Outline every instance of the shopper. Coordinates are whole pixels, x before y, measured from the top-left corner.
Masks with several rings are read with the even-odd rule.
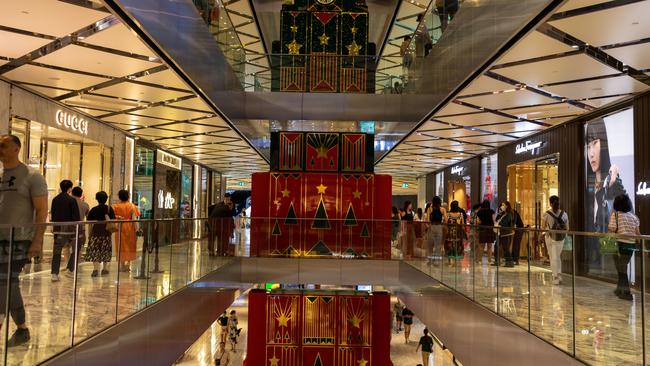
[[[398,238],[400,223],[400,217],[398,208],[394,206],[392,207],[391,224],[391,238],[392,244],[395,248],[397,245]]]
[[[625,193],[615,198],[613,204],[614,213],[611,215],[608,226],[609,232],[618,234],[617,239],[618,253],[614,258],[618,275],[618,281],[615,293],[619,298],[626,300],[634,300],[630,290],[630,286],[627,273],[627,269],[629,262],[636,247],[636,241],[629,236],[640,235],[640,222],[638,218],[632,211],[633,209],[631,200]]]
[[[112,255],[111,231],[107,230],[107,225],[104,223],[95,223],[92,226],[88,248],[86,254],[86,260],[93,263],[93,270],[90,277],[96,277],[100,274],[104,276],[109,274],[108,268]],[[108,197],[107,192],[101,191],[96,193],[96,198],[98,205],[92,208],[88,215],[88,220],[102,222],[108,219],[115,220],[116,216],[112,208],[106,204]],[[104,267],[100,268],[102,264],[102,262]]]
[[[521,244],[524,234],[524,224],[520,214],[517,210],[513,210],[513,215],[514,225],[515,229],[512,244],[512,248],[511,252],[514,265],[519,265],[520,254],[521,248]]]
[[[20,288],[19,276],[24,266],[30,259],[39,255],[42,250],[43,238],[48,209],[47,204],[48,196],[47,185],[43,176],[23,163],[19,161],[21,146],[20,140],[14,135],[0,136],[0,161],[2,165],[0,172],[0,224],[10,225],[14,228],[13,235],[8,229],[0,229],[0,295],[0,312],[4,317],[7,306],[7,285],[9,281],[9,299],[8,310],[17,328],[7,341],[7,347],[14,347],[30,341],[30,333],[26,323],[25,310]],[[8,281],[7,276],[9,269],[11,273]]]
[[[505,267],[514,267],[511,247],[514,234],[514,229],[515,224],[513,212],[510,202],[504,201],[500,207],[500,213],[497,217],[496,225],[498,228],[498,244],[499,248],[495,249],[495,261],[492,265],[500,266],[502,257],[505,261]]]
[[[479,232],[479,244],[475,256],[475,260],[477,263],[482,262],[484,245],[486,247],[488,262],[491,261],[494,244],[496,237],[494,230],[495,222],[495,211],[491,209],[489,200],[484,200],[477,214],[477,224],[480,225]]]
[[[404,326],[405,343],[408,344],[410,339],[410,335],[411,329],[413,322],[413,318],[414,314],[408,307],[404,307],[402,314]]]
[[[435,3],[437,13],[440,20],[440,27],[442,32],[445,31],[450,21],[452,20],[459,8],[459,0],[436,0]]]
[[[414,216],[413,225],[415,236],[415,247],[420,252],[424,247],[423,243],[426,232],[426,228],[425,224],[426,220],[426,217],[422,208],[417,208],[416,213]],[[422,255],[418,253],[417,257],[421,257]]]
[[[72,196],[76,201],[79,209],[80,221],[86,220],[90,209],[89,205],[85,201],[83,194],[83,190],[80,186],[75,186],[71,192]],[[77,260],[81,250],[86,242],[87,237],[86,234],[86,225],[79,225],[79,237],[76,248],[75,252],[77,256]]]
[[[228,331],[228,322],[229,318],[226,310],[222,314],[217,320],[220,326],[220,340],[225,343],[227,341]]]
[[[416,20],[418,24],[414,35],[415,41],[415,46],[416,60],[416,64],[421,61],[419,59],[423,58],[427,56],[432,47],[432,40],[425,22],[423,19],[423,14],[417,14]]]
[[[228,333],[231,345],[231,350],[236,353],[236,348],[237,340],[240,331],[238,327],[238,321],[237,316],[235,310],[231,310],[228,321]]]
[[[443,247],[444,229],[443,223],[447,222],[447,214],[446,210],[442,206],[442,202],[439,196],[435,196],[432,200],[432,205],[431,212],[429,218],[431,225],[430,231],[431,229],[432,248],[434,255],[438,255],[442,256]]]
[[[225,201],[216,204],[209,218],[210,226],[213,233],[213,240],[217,240],[216,251],[217,255],[235,254],[229,250],[230,239],[234,229],[234,225],[233,212],[232,208],[227,205]],[[213,241],[208,243],[208,249],[210,257],[215,255],[215,242]]]
[[[421,351],[423,366],[428,366],[430,356],[433,351],[433,344],[434,346],[433,338],[429,335],[429,331],[426,327],[423,332],[424,334],[420,339],[417,347],[415,348],[417,353],[421,346]]]
[[[546,232],[545,241],[549,255],[553,281],[553,284],[560,285],[562,281],[561,275],[561,252],[563,247],[566,234],[558,231],[569,231],[569,221],[567,213],[560,209],[560,202],[559,197],[554,195],[550,197],[549,201],[552,208],[544,214],[544,230],[553,230],[556,232]]]
[[[219,346],[219,348],[215,356],[215,366],[228,366],[230,363],[230,353],[226,348],[226,344],[224,341],[220,341]]]
[[[399,333],[402,329],[403,318],[402,313],[404,309],[404,305],[401,303],[399,299],[396,300],[398,301],[394,304],[393,309],[394,314],[395,312],[396,326],[396,333]]]
[[[403,254],[406,258],[410,258],[413,253],[413,249],[415,238],[415,234],[413,226],[414,216],[412,205],[411,201],[408,200],[404,202],[404,206],[403,210],[404,214],[401,216],[402,238],[402,242],[401,249]]]
[[[447,217],[447,229],[445,250],[448,260],[448,264],[453,264],[452,260],[462,258],[464,254],[464,241],[466,238],[465,226],[466,224],[464,211],[459,206],[458,201],[453,201],[450,207],[450,211]]]
[[[53,226],[54,243],[51,267],[51,279],[53,283],[59,281],[59,275],[62,249],[67,246],[71,248],[69,258],[66,267],[66,274],[73,274],[75,270],[76,250],[78,239],[76,236],[77,230],[77,224],[73,223],[80,221],[80,212],[76,200],[70,195],[73,185],[72,181],[68,180],[62,180],[59,185],[61,190],[59,194],[52,199],[51,208],[51,222],[56,223],[66,223],[59,225]]]
[[[137,207],[129,201],[130,196],[128,190],[119,190],[118,195],[120,202],[112,206],[116,219],[126,221],[120,225],[115,241],[118,248],[118,254],[119,272],[130,272],[130,262],[136,259],[136,239],[137,223],[133,221],[140,217],[140,213]]]

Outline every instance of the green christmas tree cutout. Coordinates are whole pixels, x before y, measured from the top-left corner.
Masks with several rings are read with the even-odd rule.
[[[318,353],[315,360],[314,366],[323,366],[323,365],[320,354]]]
[[[279,236],[281,235],[281,231],[278,220],[276,219],[273,227],[271,235],[275,236]]]
[[[293,200],[290,204],[287,215],[285,218],[284,223],[286,225],[297,225],[298,223],[297,215],[296,215],[293,203]]]
[[[370,237],[369,229],[368,228],[367,223],[364,222],[360,235],[361,236],[359,237],[366,238]]]
[[[284,255],[291,256],[295,256],[299,255],[299,252],[291,245],[289,245],[284,252]]]
[[[344,225],[345,226],[356,226],[357,224],[357,220],[351,203],[350,202],[349,207],[345,218]]]
[[[332,252],[328,246],[322,241],[319,241],[309,250],[308,255],[313,255],[328,256],[332,255]]]
[[[312,224],[312,229],[332,229],[328,219],[327,214],[324,203],[322,197],[320,198],[319,204],[317,208],[314,220]]]

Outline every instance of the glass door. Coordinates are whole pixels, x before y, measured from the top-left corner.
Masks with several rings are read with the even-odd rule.
[[[535,205],[536,209],[535,222],[536,227],[541,228],[543,215],[550,207],[549,198],[554,195],[559,196],[559,182],[558,178],[559,172],[559,160],[557,154],[543,159],[537,160],[535,163]]]

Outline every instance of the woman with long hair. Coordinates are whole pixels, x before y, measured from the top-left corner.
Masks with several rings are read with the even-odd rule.
[[[408,200],[404,202],[403,209],[403,215],[401,216],[402,234],[402,252],[405,256],[410,257],[413,253],[413,248],[415,235],[413,225],[414,216],[413,211],[413,207],[411,201]]]
[[[136,220],[140,215],[139,208],[129,201],[130,196],[128,190],[119,190],[118,195],[120,202],[112,206],[115,215],[118,220],[130,221],[124,223],[120,226],[120,230],[116,234],[116,244],[119,248],[118,252],[119,270],[122,272],[130,272],[130,262],[136,259],[136,236],[137,224],[132,220]]]
[[[587,208],[586,231],[595,232],[607,232],[613,200],[618,195],[626,194],[620,175],[619,168],[611,163],[606,128],[603,117],[586,124],[586,154],[589,166],[587,173],[587,197],[586,204]],[[586,259],[589,263],[598,263],[600,256],[598,239],[588,240]]]
[[[640,235],[640,222],[637,216],[633,212],[632,202],[628,196],[624,194],[616,197],[613,204],[614,212],[611,216],[608,225],[608,231],[622,236],[617,238],[618,253],[614,258],[618,275],[617,289],[613,292],[620,298],[626,300],[634,300],[630,290],[630,286],[627,271],[628,264],[636,247],[636,240],[629,237],[631,236]]]
[[[443,223],[446,223],[447,219],[447,212],[442,206],[442,200],[437,196],[433,197],[429,217],[431,236],[431,242],[432,254],[442,256],[443,247],[444,229]]]
[[[453,201],[450,206],[450,211],[447,216],[447,232],[445,244],[445,251],[448,258],[448,263],[452,265],[452,259],[459,259],[463,257],[464,247],[464,241],[466,237],[465,226],[466,223],[465,218],[465,212],[460,207],[458,201]]]
[[[492,257],[493,248],[496,237],[493,227],[495,223],[495,211],[491,209],[489,200],[485,200],[481,203],[481,207],[477,213],[477,225],[479,225],[478,236],[478,244],[476,249],[475,258],[476,263],[481,263],[483,256],[483,247],[487,248],[488,263]]]

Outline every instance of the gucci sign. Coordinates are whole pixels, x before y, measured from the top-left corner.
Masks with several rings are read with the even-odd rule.
[[[61,110],[57,110],[55,117],[57,125],[61,126],[70,130],[86,135],[88,134],[88,121],[71,113]]]

